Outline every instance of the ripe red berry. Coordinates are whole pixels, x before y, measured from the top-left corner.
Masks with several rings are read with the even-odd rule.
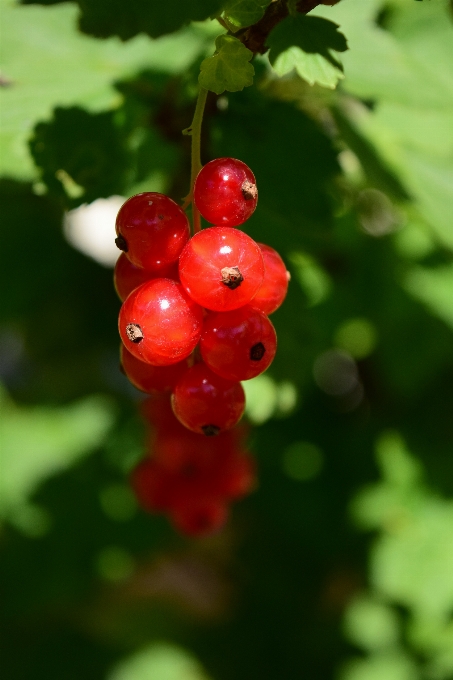
[[[172,390],[189,365],[187,359],[167,366],[154,366],[138,359],[125,348],[122,343],[120,350],[120,359],[122,368],[126,376],[129,380],[137,389],[146,393],[158,393]]]
[[[252,307],[261,311],[267,315],[271,314],[278,309],[286,297],[290,275],[281,257],[274,249],[267,245],[258,243],[262,253],[265,269],[263,283],[250,303]]]
[[[150,458],[145,458],[135,467],[131,474],[130,481],[133,490],[141,507],[149,512],[161,512],[167,510],[174,501],[174,490],[171,475],[163,468]]]
[[[213,312],[208,315],[204,322],[200,343],[201,354],[206,364],[217,374],[226,379],[240,381],[250,379],[257,376],[268,368],[276,354],[277,339],[275,330],[269,319],[261,312],[248,305],[229,312]]]
[[[252,491],[256,485],[256,467],[255,462],[251,455],[244,451],[239,451],[232,449],[229,456],[225,457],[222,467],[221,474],[218,475],[218,485],[216,489],[218,494],[229,499],[238,499],[244,497]]]
[[[179,259],[179,276],[182,284],[193,300],[205,308],[216,311],[226,311],[238,308],[250,302],[262,283],[264,275],[264,264],[259,246],[245,232],[227,227],[211,227],[198,232],[186,245]]]
[[[212,372],[205,364],[199,363],[188,369],[177,384],[172,395],[172,405],[174,413],[180,422],[192,431],[209,436],[216,435],[235,426],[242,416],[245,406],[245,393],[240,383],[226,380]]]
[[[120,300],[124,301],[133,290],[143,283],[153,278],[158,278],[155,273],[136,266],[128,259],[125,253],[121,253],[116,263],[114,271],[114,286]],[[178,266],[176,262],[165,268],[159,278],[170,278],[179,281]]]
[[[231,158],[218,158],[210,162],[203,167],[197,176],[194,187],[194,201],[201,215],[209,222],[215,225],[233,227],[243,224],[254,212],[257,202],[257,191],[255,178],[249,167],[241,161]]]
[[[183,427],[181,423],[176,418],[172,409],[170,395],[166,394],[154,394],[143,400],[139,407],[140,414],[144,420],[146,424],[158,428],[162,432],[172,432],[176,429],[187,433],[187,429]]]
[[[118,296],[122,302],[136,287],[153,277],[150,273],[142,268],[135,265],[128,259],[125,253],[121,253],[116,263],[114,270],[114,286]]]
[[[144,283],[130,294],[121,307],[119,318],[119,331],[123,344],[136,358],[156,366],[166,366],[177,362],[189,356],[199,341],[202,329],[203,311],[187,294],[180,284],[170,279],[157,278]]]
[[[185,535],[193,537],[199,537],[208,535],[219,531],[225,524],[228,518],[228,510],[224,501],[219,499],[209,498],[198,498],[194,499],[189,503],[179,503],[171,509],[170,516],[173,524],[176,530]]]
[[[177,260],[182,249],[189,238],[190,232],[188,219],[183,211],[172,199],[159,193],[151,192],[145,192],[131,197],[121,207],[116,220],[117,246],[126,253],[129,260],[136,265],[152,271],[157,275],[163,276],[166,268]]]

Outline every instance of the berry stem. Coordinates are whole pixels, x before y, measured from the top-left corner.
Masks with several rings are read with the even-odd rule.
[[[183,210],[192,202],[193,230],[194,234],[201,230],[201,225],[200,214],[193,200],[193,192],[195,180],[202,167],[200,150],[201,144],[201,129],[205,105],[208,92],[205,88],[200,87],[194,115],[191,125],[186,134],[190,134],[192,138],[191,149],[191,174],[190,191],[183,204]]]

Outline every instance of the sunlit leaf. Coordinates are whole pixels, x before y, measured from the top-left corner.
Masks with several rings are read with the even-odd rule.
[[[404,285],[407,291],[426,306],[432,314],[442,319],[449,327],[453,329],[453,268],[450,264],[438,268],[416,267],[412,268],[407,274],[404,279]]]
[[[216,51],[214,55],[204,60],[201,65],[201,69],[199,80],[201,86],[218,94],[220,94],[226,90],[230,92],[234,92],[242,90],[245,87],[253,84],[254,68],[249,62],[252,57],[252,52],[246,48],[238,39],[227,35],[221,35],[216,40]]]
[[[48,7],[17,5],[10,0],[1,0],[2,20],[9,30],[3,30],[1,76],[11,82],[9,86],[0,88],[0,105],[2,109],[2,124],[0,134],[0,173],[13,177],[28,178],[36,176],[26,142],[36,122],[50,118],[53,107],[80,105],[92,111],[99,111],[117,105],[120,99],[112,83],[126,77],[145,65],[169,73],[184,71],[206,44],[210,28],[198,25],[156,41],[152,41],[142,35],[122,45],[117,38],[101,41],[81,35],[77,30],[76,25],[78,11],[75,5],[69,3]]]
[[[56,408],[47,407],[19,408],[7,399],[6,394],[1,394],[2,415],[0,423],[1,430],[2,452],[0,483],[1,487],[0,500],[0,513],[7,517],[28,500],[30,496],[45,479],[67,469],[101,443],[106,433],[113,423],[113,415],[112,405],[106,400],[100,397],[88,397],[77,403],[68,406]]]
[[[108,676],[107,680],[149,680],[153,678],[161,680],[210,680],[201,665],[189,652],[180,647],[170,644],[158,643],[138,651],[118,664]]]

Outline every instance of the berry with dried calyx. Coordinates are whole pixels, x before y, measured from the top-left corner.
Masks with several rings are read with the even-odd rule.
[[[219,158],[211,161],[202,168],[196,179],[194,189],[194,201],[201,215],[212,224],[220,226],[236,227],[244,223],[252,214],[256,208],[258,196],[255,178],[249,167],[241,161],[233,158]]]
[[[170,279],[157,278],[144,283],[133,291],[122,305],[119,316],[119,331],[123,344],[137,359],[158,366],[166,366],[182,360],[189,356],[197,344],[201,335],[203,316],[203,309],[191,299],[180,284]]]
[[[242,231],[228,227],[212,227],[203,230],[195,235],[186,245],[179,259],[179,274],[181,283],[193,300],[207,309],[215,311],[227,311],[241,307],[250,302],[263,282],[264,274],[264,266],[261,250],[254,240]]]

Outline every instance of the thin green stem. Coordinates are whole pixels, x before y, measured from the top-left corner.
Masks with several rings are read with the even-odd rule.
[[[194,233],[200,232],[201,224],[200,214],[193,200],[193,191],[195,180],[202,167],[200,150],[201,144],[201,128],[206,100],[208,91],[204,88],[200,87],[197,102],[191,127],[185,133],[190,134],[192,138],[191,149],[191,174],[190,191],[184,202],[183,208],[185,209],[192,202],[193,228]]]

